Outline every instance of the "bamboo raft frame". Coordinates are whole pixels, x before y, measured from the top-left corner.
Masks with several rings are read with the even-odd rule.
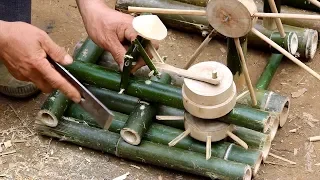
[[[185,130],[181,117],[184,113],[180,87],[170,85],[172,76],[161,72],[161,78],[157,77],[148,78],[144,77],[136,77],[128,80],[129,84],[126,94],[118,94],[120,85],[120,76],[118,72],[108,70],[95,64],[102,55],[103,51],[88,38],[75,55],[77,62],[65,67],[79,80],[88,85],[88,89],[114,112],[115,116],[109,131],[100,129],[92,117],[77,104],[72,103],[58,92],[53,93],[47,100],[39,113],[36,123],[36,128],[40,134],[51,137],[115,155],[119,157],[136,161],[174,169],[212,178],[225,179],[250,179],[258,173],[261,162],[267,159],[274,138],[279,127],[283,127],[286,122],[290,107],[290,99],[267,89],[284,55],[274,53],[270,58],[255,87],[256,104],[252,108],[251,97],[248,92],[239,95],[235,108],[226,116],[219,118],[219,121],[237,125],[233,133],[244,141],[249,146],[247,150],[237,145],[229,138],[211,144],[211,157],[206,161],[206,143],[195,140],[187,136],[172,147],[167,145]],[[228,56],[228,67],[232,70],[238,88],[244,85],[244,77],[241,67],[241,57],[234,51],[229,51]],[[247,38],[240,39],[239,43],[243,50],[243,57],[246,53]],[[228,48],[233,49],[237,48],[233,41],[228,41]],[[89,51],[89,55],[86,59],[80,58],[84,50]],[[57,121],[56,128],[54,124],[46,123],[48,117]],[[129,129],[129,139],[125,139],[128,133],[123,131]],[[166,119],[175,118],[170,121],[158,120],[162,118]],[[196,2],[192,0],[180,0],[184,2]],[[300,31],[292,27],[295,31]],[[203,5],[202,1],[198,2]]]

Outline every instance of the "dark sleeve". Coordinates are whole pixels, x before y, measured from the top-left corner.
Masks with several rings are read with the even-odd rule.
[[[9,21],[21,21],[29,23],[31,23],[31,0],[0,0],[0,20]]]

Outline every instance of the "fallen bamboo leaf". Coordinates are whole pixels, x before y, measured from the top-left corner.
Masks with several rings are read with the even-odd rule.
[[[306,90],[308,89],[304,88],[302,89],[301,89],[296,92],[292,92],[291,94],[292,98],[297,98],[301,96],[308,91]]]
[[[128,172],[118,177],[113,179],[114,180],[125,180],[130,173]]]
[[[288,164],[296,165],[296,162],[294,162],[285,158],[279,156],[272,153],[269,153],[269,155],[280,160],[284,161],[290,163]]]

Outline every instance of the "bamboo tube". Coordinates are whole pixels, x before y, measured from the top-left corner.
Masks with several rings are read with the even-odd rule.
[[[202,7],[206,7],[208,0],[177,0],[177,1],[185,3],[194,5]]]
[[[62,116],[64,112],[71,102],[65,95],[60,92],[60,91],[57,90],[52,93],[52,94],[48,96],[47,100],[45,101],[37,115],[37,119],[41,121],[44,124],[51,127],[55,127],[58,125],[58,121]]]
[[[318,12],[320,12],[320,8],[313,4],[313,0],[282,0],[282,4],[290,6],[301,9],[310,10]]]
[[[231,38],[227,38],[227,49],[228,47],[227,56],[227,66],[231,71],[233,74],[233,79],[236,85],[238,91],[240,92],[244,90],[246,85],[245,82],[245,75],[244,75],[240,57],[237,51],[235,43],[233,39]],[[240,40],[241,46],[244,54],[246,57],[247,51],[247,44],[248,40],[247,37],[241,37]]]
[[[261,90],[256,90],[256,95],[258,102],[257,108],[261,110],[270,112],[276,114],[274,115],[279,115],[280,121],[280,127],[283,127],[287,120],[290,108],[290,100],[289,98],[273,92],[271,91],[263,90],[259,89]],[[243,104],[247,105],[246,104],[250,103],[250,98],[249,93],[245,93],[236,103]]]
[[[38,124],[37,129],[40,134],[58,138],[61,140],[74,143],[82,146],[109,153],[114,154],[120,157],[138,161],[139,157],[143,157],[143,162],[156,165],[165,164],[165,167],[176,169],[203,176],[215,177],[231,179],[244,179],[251,179],[251,171],[250,166],[217,158],[212,158],[207,161],[204,159],[202,154],[194,152],[166,146],[146,141],[142,141],[141,146],[133,146],[120,139],[119,134],[113,133],[109,131],[91,127],[64,119],[56,128],[52,128]],[[140,156],[135,156],[137,152]],[[187,160],[184,155],[188,155]],[[159,164],[158,161],[164,162]],[[184,166],[178,165],[180,164],[184,164]],[[228,171],[232,168],[232,172]],[[195,161],[190,161],[191,158]],[[194,168],[194,165],[199,168]]]
[[[211,150],[212,156],[223,159],[228,160],[250,165],[255,175],[258,172],[262,158],[261,152],[256,150],[246,150],[241,147],[237,145],[226,142],[220,142],[212,144]],[[161,144],[166,145],[173,139],[183,132],[183,130],[163,125],[157,123],[153,123],[148,130],[144,135],[143,139],[157,143]],[[72,104],[67,111],[65,115],[74,118],[74,122],[75,121],[82,123],[87,124],[94,127],[100,128],[91,116],[91,115],[84,111],[80,106],[76,104]],[[194,139],[188,136],[175,145],[175,147],[196,152],[200,153],[205,154],[205,145],[201,142]],[[113,121],[109,129],[112,132],[119,133],[129,116],[120,113],[114,112],[115,116]],[[183,121],[175,121],[178,122],[183,125]]]
[[[271,148],[271,139],[269,134],[265,134],[242,127],[236,126],[233,132],[233,133],[245,142],[247,143],[250,149],[256,149],[261,151],[262,153],[263,160],[266,160],[267,157]]]
[[[135,96],[142,99],[146,101],[158,103],[178,108],[183,108],[183,104],[181,98],[181,89],[170,85],[166,85],[148,80],[130,80],[129,86],[126,91],[129,95]],[[118,91],[120,87],[120,74],[111,71],[99,66],[95,65],[78,62],[74,62],[73,64],[66,67],[75,77],[79,79],[83,82],[89,84],[93,84],[96,86],[109,89],[111,90]]]
[[[202,154],[163,145],[156,144],[148,141],[144,141],[138,146],[133,146],[127,143],[122,140],[121,139],[118,143],[116,155],[120,157],[125,158],[139,162],[147,162],[154,165],[170,168],[187,172],[195,174],[212,178],[227,179],[244,179],[248,180],[252,177],[250,166],[242,164],[224,160],[217,158],[212,158],[208,160],[204,159]],[[135,155],[139,152],[139,156]]]
[[[254,89],[252,85],[252,84],[248,70],[245,59],[245,56],[241,47],[240,41],[239,38],[235,38],[234,40],[237,51],[240,57],[240,62],[244,73],[247,86],[247,87],[249,90],[252,102],[252,106],[256,106],[257,102],[255,95]]]
[[[48,126],[53,127],[57,126],[59,120],[68,106],[70,105],[71,100],[70,100],[64,95],[59,91],[54,91],[47,99],[42,106],[40,111],[39,111],[37,115],[37,119],[41,120],[41,122]],[[75,61],[80,61],[86,63],[96,63],[103,52],[103,49],[98,46],[88,37],[81,45],[79,49],[75,50],[75,52],[74,57]]]
[[[263,72],[257,82],[256,87],[258,89],[266,90],[268,88],[271,81],[277,69],[278,68],[283,57],[283,55],[281,54],[272,54],[268,61],[268,63],[265,68]]]
[[[139,104],[135,109],[129,116],[129,117],[126,123],[122,129],[120,133],[121,137],[128,143],[134,145],[139,145],[141,141],[143,135],[147,130],[151,124],[154,117],[156,113],[156,109],[153,107],[149,105],[143,104]]]

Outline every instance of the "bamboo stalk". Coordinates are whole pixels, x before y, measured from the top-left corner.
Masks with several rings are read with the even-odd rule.
[[[320,75],[307,66],[299,60],[285,50],[277,44],[275,43],[271,40],[265,36],[257,30],[254,28],[253,27],[252,32],[263,40],[267,43],[269,44],[280,52],[292,61],[302,68],[315,77],[319,80],[320,80]]]
[[[236,47],[234,40],[231,38],[227,38],[227,49],[228,47],[227,56],[227,66],[231,71],[233,75],[233,79],[236,85],[237,89],[237,91],[241,92],[242,91],[245,89],[245,77],[242,66],[241,60]],[[241,40],[240,41],[244,55],[246,56],[247,52],[247,45],[248,41],[247,37],[243,37],[239,39]]]
[[[320,20],[320,16],[318,15],[314,15],[298,14],[282,13],[256,13],[252,15],[254,16],[252,17],[258,17],[262,18],[266,17],[271,18],[281,18],[286,19],[284,18],[291,19],[296,19],[313,20]]]
[[[283,55],[281,54],[272,54],[268,61],[268,63],[265,68],[263,72],[259,78],[257,82],[256,87],[258,89],[266,90],[268,88],[271,81],[276,71],[279,66],[281,61],[282,61]]]
[[[260,151],[252,150],[250,149],[246,150],[239,146],[226,142],[220,142],[212,144],[212,150],[211,154],[215,157],[250,165],[252,168],[255,175],[257,173],[262,159],[261,153]],[[163,125],[157,123],[153,123],[148,130],[144,135],[143,139],[157,143],[161,144],[166,145],[173,139],[183,132],[183,130]],[[74,121],[90,125],[91,126],[100,128],[91,116],[91,115],[84,111],[80,106],[76,104],[72,104],[66,112],[66,116],[74,117]],[[205,155],[206,147],[202,142],[195,140],[189,136],[187,136],[176,144],[175,147],[200,153]],[[120,113],[114,112],[115,116],[113,121],[108,131],[119,133],[129,116]],[[183,121],[175,121],[178,122],[183,125]]]
[[[283,127],[287,120],[290,108],[290,100],[288,97],[275,93],[271,91],[262,90],[260,89],[261,90],[256,90],[256,95],[258,102],[257,108],[263,111],[267,111],[271,113],[274,113],[274,115],[279,116],[280,120],[280,127]],[[245,93],[243,97],[238,100],[237,103],[246,105],[250,103],[251,102],[250,97],[248,92],[246,93]]]
[[[169,14],[186,15],[206,16],[206,12],[202,10],[185,10],[173,9],[155,8],[138,7],[134,7],[130,6],[128,8],[128,12],[141,13],[145,13],[162,14]]]
[[[166,85],[148,80],[139,80],[131,79],[128,87],[126,91],[127,94],[140,98],[145,101],[158,103],[182,109],[183,105],[181,97],[181,89],[170,85]],[[91,64],[87,64],[79,62],[74,62],[73,64],[66,67],[75,77],[79,79],[83,82],[89,84],[93,84],[96,86],[116,91],[120,90],[120,76],[117,72],[111,71],[99,66]]]
[[[275,18],[276,25],[280,34],[283,39],[286,35],[284,31],[284,29],[280,18]],[[270,6],[272,13],[279,13],[276,5],[275,0],[268,0],[268,2]]]
[[[97,45],[88,37],[87,37],[85,41],[83,43],[79,49],[75,50],[74,59],[76,61],[80,61],[90,63],[96,63],[104,51],[103,48],[102,48]]]
[[[249,90],[252,102],[252,105],[255,106],[257,105],[257,101],[255,95],[255,94],[251,81],[250,77],[246,63],[244,54],[242,49],[241,46],[239,38],[236,38],[234,39],[237,51],[240,57],[241,66],[242,66],[245,77],[246,83]]]

